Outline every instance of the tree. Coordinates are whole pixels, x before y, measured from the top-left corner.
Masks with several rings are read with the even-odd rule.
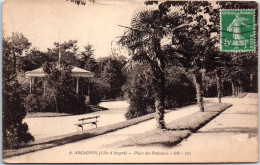
[[[181,107],[188,104],[195,102],[196,98],[196,92],[195,87],[192,80],[192,75],[185,71],[185,68],[176,66],[168,66],[166,69],[166,93],[165,104],[166,108],[172,108]]]
[[[93,72],[97,72],[98,68],[97,63],[94,57],[94,51],[92,47],[92,45],[88,44],[84,47],[85,50],[81,52],[81,54],[79,56],[79,67],[81,67],[82,68]]]
[[[86,1],[90,1],[88,2],[93,3],[96,1],[94,0],[71,0],[71,2],[73,2],[79,6],[80,5],[84,5],[85,6],[86,5]],[[69,0],[65,0],[67,1]]]
[[[229,65],[225,66],[227,67],[222,67],[223,78],[226,80],[231,82],[232,89],[232,93],[233,95],[237,95],[238,91],[242,91],[245,90],[250,91],[252,87],[252,82],[248,81],[248,80],[252,80],[253,75],[257,75],[257,62],[258,60],[257,51],[255,52],[234,52],[230,53],[230,52],[224,54],[224,56],[230,56],[231,59]],[[224,2],[218,1],[217,4],[219,5],[218,10],[223,9],[254,9],[255,11],[255,22],[257,22],[258,14],[258,10],[257,3],[252,1],[253,2],[236,1]],[[215,22],[216,25],[219,26],[219,15],[217,15],[217,18]],[[257,37],[258,39],[258,28],[255,28],[256,39]],[[256,51],[258,46],[259,45],[256,45]],[[250,73],[252,74],[247,74]],[[244,89],[239,89],[242,88]]]
[[[65,41],[62,43],[54,42],[54,44],[55,48],[51,49],[48,48],[47,54],[49,59],[48,62],[55,62],[59,61],[67,64],[76,66],[78,65],[78,61],[76,57],[77,55],[78,48],[77,44],[77,40],[68,40],[70,41]]]
[[[99,79],[102,90],[102,97],[108,99],[115,99],[121,96],[122,95],[122,91],[121,89],[123,85],[125,82],[125,77],[123,73],[122,74],[122,69],[124,66],[126,62],[126,61],[125,57],[121,56],[109,56],[107,57],[101,58],[97,61],[99,61],[99,70],[97,74],[98,79]]]
[[[72,66],[63,62],[59,63],[55,62],[57,63],[46,63],[43,65],[43,69],[46,74],[47,74],[46,78],[45,78],[48,83],[48,95],[50,95],[54,97],[55,102],[56,106],[55,108],[57,113],[63,112],[68,113],[75,114],[84,113],[85,103],[85,97],[81,95],[76,94],[75,89],[75,83],[74,85],[75,80],[72,76],[71,78],[71,72]]]
[[[217,10],[212,6],[210,2],[205,1],[201,2],[197,1],[196,2],[186,1],[180,1],[176,2],[172,1],[167,1],[159,4],[159,8],[161,13],[165,13],[170,12],[172,6],[178,8],[178,12],[175,12],[180,21],[189,25],[184,27],[177,30],[172,30],[172,44],[167,51],[172,54],[177,52],[180,56],[179,57],[179,62],[192,73],[197,93],[197,101],[201,111],[203,112],[204,108],[202,94],[202,71],[208,70],[208,65],[212,65],[213,60],[216,54],[214,53],[216,48],[215,45],[217,41],[216,35],[211,35],[217,32],[217,26],[213,26],[215,25],[213,21],[216,16]],[[210,19],[206,18],[210,16]]]
[[[208,67],[208,70],[214,71],[216,80],[217,92],[218,102],[221,103],[221,98],[223,94],[222,89],[223,88],[222,81],[223,74],[222,73],[225,68],[230,68],[232,62],[232,58],[231,58],[230,54],[226,53],[218,52],[220,51],[215,51],[215,55],[213,60],[214,65],[210,67]]]
[[[16,58],[15,48],[13,48],[13,44],[10,40],[10,38],[2,38],[3,44],[2,55],[3,65],[2,90],[3,104],[2,108],[3,130],[3,148],[5,149],[16,148],[29,142],[34,141],[33,137],[28,131],[28,125],[22,122],[26,114],[25,108],[23,104],[23,99],[24,95],[23,94],[24,92],[21,87],[16,78],[17,73],[16,62],[14,62],[14,58]]]
[[[12,74],[16,74],[21,70],[21,66],[17,65],[21,63],[20,61],[20,57],[24,55],[26,51],[30,48],[31,44],[28,40],[23,34],[19,33],[12,33],[12,37],[6,37],[2,40],[5,40],[7,46],[8,45],[9,45],[8,49],[10,49],[10,53],[8,56],[8,57],[10,61],[13,66],[12,67],[13,69]]]
[[[127,80],[123,87],[125,94],[126,98],[129,99],[129,107],[127,112],[125,115],[127,119],[138,117],[150,113],[155,112],[155,105],[154,103],[155,99],[153,83],[154,79],[153,73],[151,67],[146,63],[142,64],[142,65],[134,63],[132,65],[130,61],[126,64],[124,68],[124,72],[127,76]],[[189,104],[195,100],[195,90],[192,81],[191,77],[187,74],[183,68],[168,65],[165,69],[166,80],[165,91],[165,108],[174,108]]]
[[[167,62],[172,62],[172,59],[174,59],[174,55],[172,54],[165,53],[161,44],[162,39],[169,34],[170,31],[175,28],[176,29],[180,26],[182,26],[182,22],[173,14],[169,14],[160,12],[159,10],[148,9],[144,10],[138,11],[133,15],[130,27],[126,27],[127,29],[124,34],[118,42],[129,49],[129,53],[132,60],[141,63],[148,63],[152,69],[153,74],[155,78],[153,82],[154,91],[155,95],[155,103],[156,113],[157,127],[163,129],[165,128],[164,116],[165,86],[165,67],[167,64]]]
[[[223,68],[222,71],[224,80],[231,82],[232,91],[231,93],[236,96],[241,92],[244,91],[248,91],[252,90],[252,83],[253,85],[252,75],[256,75],[257,73],[257,63],[258,59],[257,54],[256,52],[251,52],[247,53],[243,52],[239,52],[237,53],[230,53],[231,61],[228,67]]]
[[[24,55],[26,56],[21,57],[21,67],[22,71],[28,71],[39,68],[40,67],[47,61],[49,60],[49,59],[47,55],[36,48],[33,48],[29,50],[28,54]]]

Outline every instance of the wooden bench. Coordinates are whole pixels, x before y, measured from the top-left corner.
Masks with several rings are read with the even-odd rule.
[[[82,118],[77,121],[81,121],[81,123],[73,124],[77,126],[77,130],[78,129],[81,127],[83,131],[83,125],[87,124],[91,124],[91,128],[93,124],[94,125],[95,125],[97,129],[97,122],[98,122],[97,118],[101,117],[99,116],[92,116],[94,117]],[[90,120],[87,122],[83,122],[86,120]],[[89,121],[92,119],[94,121]]]

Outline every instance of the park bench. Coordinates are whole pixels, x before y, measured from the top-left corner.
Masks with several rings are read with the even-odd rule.
[[[91,128],[93,124],[94,125],[95,125],[97,129],[97,122],[98,122],[97,118],[101,117],[99,116],[92,116],[94,117],[82,118],[77,121],[81,121],[81,123],[73,124],[77,126],[77,128],[78,130],[81,126],[83,132],[83,125],[87,124],[91,124]],[[84,121],[88,120],[87,121],[87,122]]]

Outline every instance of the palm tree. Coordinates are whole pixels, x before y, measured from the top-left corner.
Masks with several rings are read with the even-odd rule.
[[[155,97],[155,105],[156,113],[157,127],[163,129],[165,128],[164,113],[164,102],[165,98],[164,94],[165,88],[165,67],[167,63],[173,60],[174,54],[168,54],[164,49],[161,43],[163,38],[171,34],[173,29],[182,27],[181,23],[178,19],[175,14],[169,14],[163,13],[158,10],[148,9],[143,9],[134,13],[132,18],[130,27],[121,26],[127,28],[123,36],[120,38],[119,43],[126,47],[130,52],[131,60],[140,63],[147,63],[151,66],[153,74],[155,78],[153,82]]]

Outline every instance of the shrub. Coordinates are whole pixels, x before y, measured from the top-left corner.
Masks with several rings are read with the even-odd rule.
[[[76,94],[75,90],[75,86],[74,84],[75,80],[71,75],[71,71],[72,67],[69,65],[65,63],[57,64],[59,63],[46,63],[42,66],[44,70],[47,74],[46,78],[48,83],[48,94],[54,95],[53,96],[55,103],[55,108],[56,112],[61,112],[66,113],[77,114],[84,113],[85,109],[85,96]]]
[[[28,132],[28,128],[27,124],[22,122],[26,114],[26,111],[24,106],[22,103],[22,97],[21,97],[23,92],[19,83],[15,80],[8,80],[4,79],[3,82],[3,105],[2,109],[3,129],[3,149],[16,148],[31,141],[34,141],[34,137]]]
[[[196,101],[196,93],[195,88],[193,84],[191,76],[187,73],[185,71],[183,68],[173,67],[168,67],[166,70],[166,78],[165,103],[165,107],[167,108],[171,108],[180,107],[191,103]]]
[[[101,90],[100,91],[103,100],[104,99],[116,99],[122,96],[122,89],[121,89],[125,82],[125,76],[122,72],[122,68],[123,68],[126,62],[126,58],[123,56],[118,56],[110,55],[112,56],[104,57],[99,59],[99,70],[97,74],[97,76],[99,80],[100,81],[99,86]]]
[[[126,114],[125,115],[126,118],[129,119],[135,118],[155,111],[154,102],[154,98],[145,97],[146,92],[144,86],[141,85],[141,81],[136,83],[138,83],[138,86],[132,88],[134,89],[133,93],[129,93],[130,97],[130,105]]]
[[[75,114],[79,114],[86,113],[85,110],[85,97],[83,95],[73,94],[65,94],[67,95],[58,96],[58,100],[57,98],[59,112],[66,113]]]
[[[91,110],[91,108],[87,106],[85,106],[85,96],[76,94],[72,95],[73,94],[67,94],[62,96],[58,96],[57,99],[57,110],[56,107],[56,102],[53,96],[49,94],[40,96],[33,94],[29,94],[25,99],[25,107],[27,112],[55,112],[62,113],[77,114],[81,114],[92,111]]]
[[[122,89],[125,91],[125,95],[129,100],[130,105],[126,114],[125,115],[127,119],[138,117],[150,113],[155,112],[153,85],[154,78],[151,70],[148,66],[144,65],[142,66],[138,65],[132,70],[128,77],[127,82]],[[191,78],[182,68],[174,67],[168,67],[165,74],[166,78],[165,93],[165,108],[172,108],[179,107],[195,102],[196,94],[194,86]]]
[[[152,82],[153,77],[151,71],[143,66],[137,65],[131,72],[128,76],[127,82],[126,83],[123,87],[124,93],[125,91],[125,98],[126,96],[129,100],[129,104],[130,103],[128,110],[125,115],[125,116],[128,120],[134,118],[153,112],[155,112],[154,102],[153,89]]]
[[[24,100],[24,102],[25,108],[27,112],[55,112],[55,101],[53,96],[51,95],[45,95],[29,94]]]
[[[100,85],[93,83],[95,84],[91,84],[90,89],[90,104],[93,105],[98,105],[101,101],[101,90],[99,86]]]
[[[24,102],[25,108],[27,112],[41,112],[40,104],[39,100],[40,101],[38,97],[37,96],[33,94],[29,94],[24,100]]]

